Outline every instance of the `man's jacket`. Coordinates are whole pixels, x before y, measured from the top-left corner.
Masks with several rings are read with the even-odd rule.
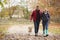
[[[35,21],[37,20],[37,14],[36,16],[37,13],[35,9],[32,13],[30,20],[34,19],[32,20]],[[42,13],[39,9],[40,16],[40,20],[42,17]]]

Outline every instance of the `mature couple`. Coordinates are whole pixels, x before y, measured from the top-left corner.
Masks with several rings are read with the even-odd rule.
[[[31,17],[30,21],[31,20],[33,19],[35,31],[35,36],[38,36],[39,25],[41,20],[42,20],[43,29],[43,33],[44,37],[48,36],[48,23],[50,19],[50,18],[49,14],[47,10],[45,10],[42,12],[40,11],[39,6],[36,6],[36,9],[32,12]]]

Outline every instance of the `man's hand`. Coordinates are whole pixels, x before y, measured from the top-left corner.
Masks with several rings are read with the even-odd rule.
[[[32,22],[32,20],[29,21]]]

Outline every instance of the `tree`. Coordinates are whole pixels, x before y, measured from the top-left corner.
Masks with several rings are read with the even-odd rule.
[[[7,0],[2,0],[4,1],[0,0],[0,5],[2,9],[4,8],[4,4],[8,3],[7,2]],[[1,18],[4,16],[2,15],[4,14],[0,13]]]
[[[7,0],[4,0],[2,1],[2,0],[0,0],[0,5],[1,7],[4,7],[4,4],[6,4],[7,3]],[[4,4],[3,3],[4,3]]]

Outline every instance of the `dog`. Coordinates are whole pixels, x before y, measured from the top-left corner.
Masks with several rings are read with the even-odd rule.
[[[32,27],[28,27],[28,35],[30,35],[32,31]]]

